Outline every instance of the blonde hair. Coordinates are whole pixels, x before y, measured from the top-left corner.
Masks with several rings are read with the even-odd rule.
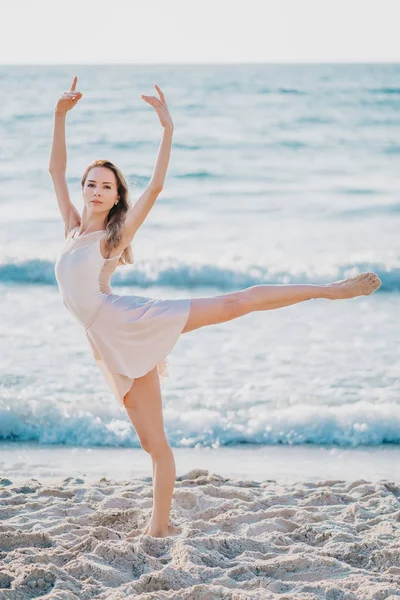
[[[118,204],[114,204],[109,212],[106,225],[107,239],[107,246],[109,250],[118,246],[122,236],[121,229],[127,213],[132,206],[130,201],[128,184],[124,176],[119,168],[111,162],[105,159],[100,159],[91,163],[86,169],[81,179],[81,185],[83,190],[89,171],[95,167],[104,167],[113,171],[117,182],[117,192],[119,196]],[[129,244],[124,250],[118,262],[118,265],[132,264],[134,261],[131,247]]]

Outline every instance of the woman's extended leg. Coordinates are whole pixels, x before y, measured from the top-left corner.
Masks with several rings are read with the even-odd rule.
[[[290,284],[286,285],[277,284],[267,285],[257,285],[235,292],[207,298],[192,298],[190,314],[182,334],[204,326],[225,322],[255,311],[269,310],[280,308],[315,298],[323,298],[332,300],[353,298],[362,295],[369,295],[381,286],[381,281],[375,273],[368,272],[348,279],[327,284],[317,285]]]
[[[150,523],[143,532],[156,537],[164,537],[168,535],[173,535],[179,532],[176,528],[168,525],[171,504],[176,477],[176,473],[174,457],[164,431],[162,408],[162,401],[158,370],[157,366],[143,377],[135,379],[129,391],[124,398],[124,404],[131,422],[137,432],[142,448],[151,455],[153,466],[153,505]]]

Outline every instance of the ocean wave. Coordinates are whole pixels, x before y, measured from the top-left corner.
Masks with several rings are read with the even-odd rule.
[[[370,93],[379,94],[386,94],[390,95],[395,94],[395,95],[400,94],[400,88],[388,87],[383,87],[379,88],[372,88],[368,90]]]
[[[352,195],[376,195],[384,193],[381,189],[353,187],[355,188],[346,187],[346,188],[339,187],[337,188],[333,188],[332,191],[337,194]],[[367,210],[370,207],[366,207]]]
[[[385,204],[377,204],[360,208],[358,207],[353,209],[351,208],[330,213],[330,218],[341,219],[349,219],[353,218],[356,219],[381,216],[382,215],[386,216],[395,215],[400,212],[400,203],[389,203]],[[353,189],[355,190],[342,190],[342,193],[353,194],[372,194],[378,195],[380,192],[373,190]]]
[[[334,124],[338,123],[337,119],[329,117],[315,116],[309,115],[311,116],[307,116],[301,117],[295,120],[296,123],[309,124]]]
[[[293,88],[262,88],[258,90],[259,95],[260,94],[272,94],[276,93],[280,94],[299,95],[306,95],[308,92],[304,90],[301,90]]]
[[[400,405],[393,403],[378,404],[360,400],[356,403],[338,406],[299,405],[276,409],[258,404],[245,411],[239,409],[234,416],[206,408],[180,411],[169,408],[165,420],[166,434],[173,447],[200,447],[235,446],[241,444],[282,445],[300,445],[304,444],[333,445],[342,447],[377,446],[387,443],[400,444]],[[43,444],[63,444],[67,446],[140,447],[139,439],[128,420],[110,413],[93,413],[88,409],[83,410],[79,403],[60,407],[56,401],[45,400],[39,405],[35,402],[31,404],[24,399],[20,403],[16,400],[8,406],[0,407],[0,441],[34,441]]]
[[[202,170],[195,172],[188,172],[176,175],[177,180],[178,179],[215,179],[221,177],[216,173],[214,173],[210,171],[200,171]]]
[[[171,259],[165,259],[156,261],[141,261],[140,265],[124,266],[113,275],[112,282],[113,287],[127,286],[192,288],[213,287],[223,290],[267,283],[324,283],[328,280],[332,281],[332,273],[316,275],[305,271],[301,273],[288,270],[276,272],[263,265],[245,264],[240,266],[232,264],[232,267],[209,264],[190,264]],[[54,262],[37,259],[31,259],[0,264],[0,284],[26,284],[53,285],[57,284],[54,271]],[[338,266],[335,279],[339,280],[367,271],[374,271],[382,280],[381,291],[392,292],[400,291],[400,267],[390,267],[377,263],[358,262]]]
[[[300,272],[294,267],[293,272],[287,269],[277,272],[267,265],[247,263],[236,264],[232,262],[232,267],[212,264],[189,263],[167,258],[163,260],[141,261],[139,265],[123,266],[112,277],[112,287],[133,286],[146,288],[153,287],[171,287],[179,289],[193,289],[211,287],[221,290],[233,290],[260,284],[305,283],[316,284],[343,279],[361,272],[374,271],[382,280],[381,292],[400,292],[400,261],[396,261],[399,266],[363,261],[343,264],[336,267],[336,275],[331,272],[314,274],[311,266]],[[0,263],[0,285],[20,284],[57,285],[53,261],[37,259],[24,260]]]
[[[388,146],[385,146],[383,149],[383,153],[386,154],[399,154],[400,152],[400,144],[392,144]]]

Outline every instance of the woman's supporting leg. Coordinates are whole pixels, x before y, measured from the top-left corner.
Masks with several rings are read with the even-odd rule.
[[[178,530],[168,524],[171,505],[176,476],[176,471],[173,453],[165,434],[164,429],[162,410],[162,399],[157,366],[143,377],[135,379],[129,392],[125,395],[124,404],[131,422],[136,431],[143,449],[151,455],[153,469],[153,505],[150,523],[144,532],[157,537],[163,537],[176,534]]]
[[[255,311],[270,310],[284,307],[311,299],[322,298],[331,300],[346,299],[361,295],[369,295],[381,286],[381,281],[375,273],[368,272],[348,279],[327,284],[317,285],[289,284],[285,285],[277,284],[256,285],[236,292],[205,298],[192,298],[190,314],[182,334],[204,326],[225,322]]]

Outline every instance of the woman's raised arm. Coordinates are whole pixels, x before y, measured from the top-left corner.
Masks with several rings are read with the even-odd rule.
[[[59,207],[65,226],[65,236],[75,226],[80,224],[80,215],[78,211],[71,202],[65,175],[66,171],[67,156],[66,149],[65,127],[66,115],[68,111],[75,106],[75,105],[82,96],[80,92],[75,91],[77,81],[77,77],[74,77],[70,90],[64,93],[58,101],[54,113],[54,123],[53,136],[49,164],[48,168],[51,175]]]
[[[159,195],[163,188],[169,162],[172,144],[174,125],[166,103],[164,94],[156,84],[155,87],[160,97],[142,95],[143,100],[152,106],[156,111],[163,129],[162,138],[153,174],[149,183],[145,190],[127,214],[124,223],[123,233],[126,243],[129,243],[149,213]]]

